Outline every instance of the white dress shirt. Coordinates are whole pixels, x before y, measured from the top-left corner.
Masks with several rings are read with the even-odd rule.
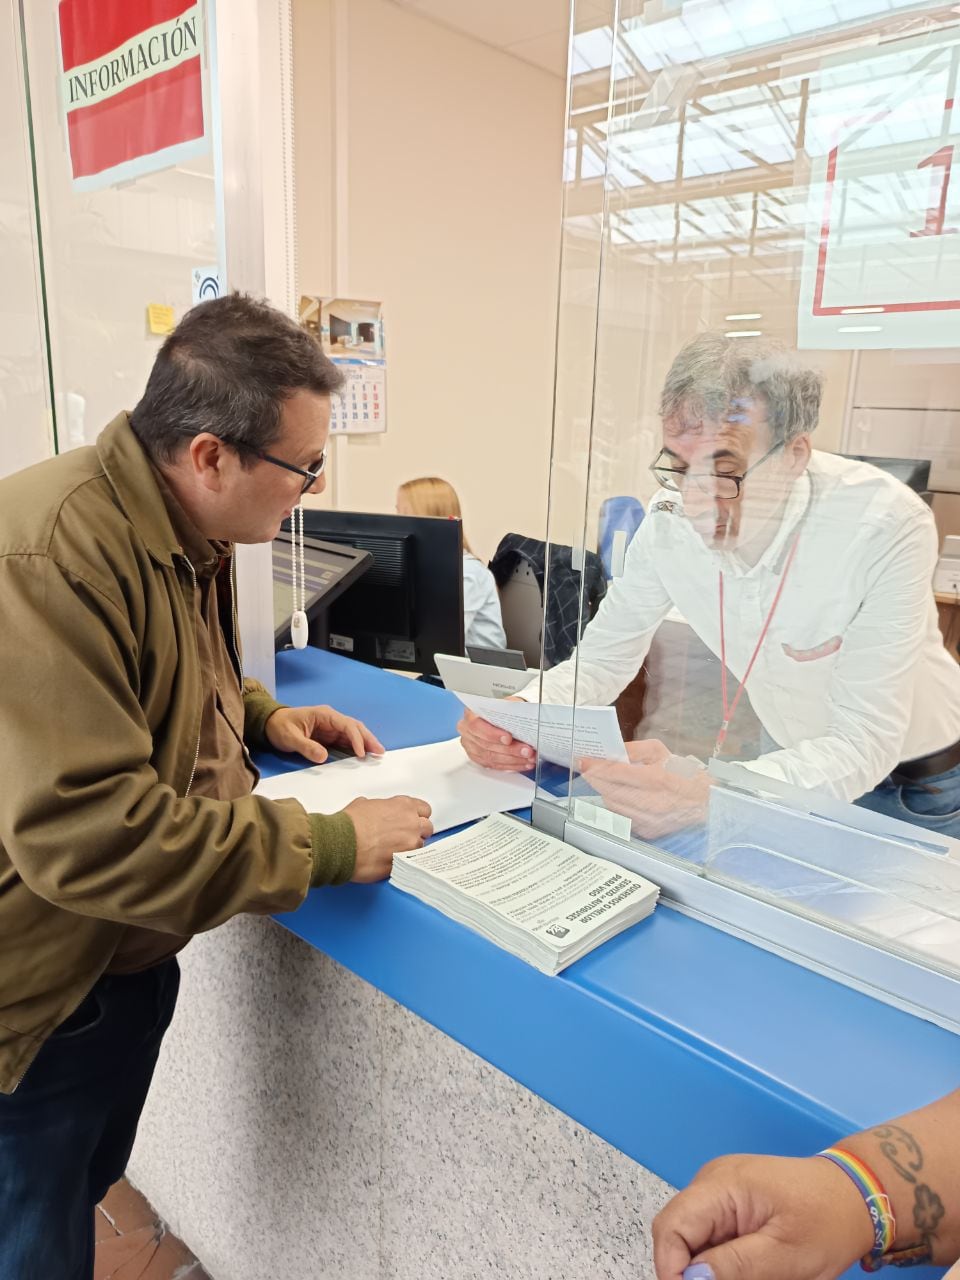
[[[723,571],[725,633],[731,702],[761,634],[795,538],[796,552],[778,605],[745,691],[763,727],[782,748],[745,764],[760,773],[850,801],[871,790],[900,763],[943,749],[960,739],[960,666],[944,649],[931,583],[938,552],[934,520],[925,503],[905,485],[870,465],[815,451],[787,500],[777,534],[756,565],[747,566],[735,551],[710,550],[682,514],[682,495],[661,489],[631,544],[622,576],[614,581],[573,657],[543,674],[543,701],[610,704],[636,674],[660,622],[675,607],[715,656],[720,654],[719,573]],[[521,696],[538,697],[534,683]]]
[[[463,553],[463,587],[465,644],[482,647],[506,649],[506,639],[503,627],[500,603],[495,581],[491,572],[479,559],[468,552]]]

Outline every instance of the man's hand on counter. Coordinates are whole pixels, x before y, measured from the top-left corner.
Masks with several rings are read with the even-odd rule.
[[[347,805],[344,811],[352,820],[356,834],[356,864],[351,880],[356,883],[370,883],[387,878],[391,872],[394,852],[405,852],[422,847],[426,839],[433,834],[433,826],[430,820],[431,806],[424,800],[408,796],[397,796],[387,799],[358,798]]]
[[[299,754],[316,765],[327,760],[327,747],[334,747],[351,752],[362,759],[367,753],[382,755],[385,749],[376,737],[361,721],[343,714],[327,705],[303,707],[284,707],[277,710],[267,719],[264,730],[265,735],[274,750]]]

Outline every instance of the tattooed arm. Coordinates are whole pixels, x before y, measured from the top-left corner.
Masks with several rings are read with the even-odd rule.
[[[901,1118],[846,1139],[840,1144],[869,1164],[885,1186],[897,1223],[895,1250],[920,1246],[933,1262],[943,1265],[960,1258],[960,1089],[937,1102]]]
[[[712,1161],[659,1214],[653,1224],[656,1275],[664,1280],[833,1280],[873,1247],[873,1231],[863,1199],[845,1172],[822,1158],[791,1159],[737,1155]],[[868,1164],[884,1185],[896,1220],[895,1250],[913,1248],[935,1264],[946,1265],[960,1258],[960,1090],[911,1114],[840,1140],[838,1144]]]

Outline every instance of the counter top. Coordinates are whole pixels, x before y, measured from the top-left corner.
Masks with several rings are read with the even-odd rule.
[[[299,911],[277,917],[285,927],[488,1061],[664,1179],[683,1186],[705,1160],[734,1150],[806,1155],[844,1134],[909,1110],[955,1088],[960,1080],[960,1039],[953,1034],[661,905],[653,915],[552,978],[547,976],[388,884],[313,890]],[[444,690],[309,648],[277,655],[278,696],[289,704],[328,703],[365,721],[388,748],[421,744],[454,736],[459,700]],[[268,776],[303,763],[261,753],[256,762]],[[932,1269],[916,1269],[916,1277],[940,1274]]]

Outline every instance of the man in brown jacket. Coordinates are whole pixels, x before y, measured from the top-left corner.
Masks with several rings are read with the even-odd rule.
[[[192,936],[240,914],[288,911],[301,904],[310,886],[385,878],[394,852],[418,847],[431,831],[428,804],[410,797],[355,801],[333,817],[309,814],[294,800],[272,801],[250,794],[257,777],[247,747],[268,746],[322,761],[326,743],[363,753],[383,749],[366,726],[327,707],[284,708],[241,672],[233,588],[233,543],[269,542],[305,492],[321,492],[331,401],[340,376],[305,330],[265,304],[236,295],[195,307],[162,346],[138,407],[108,425],[94,446],[67,453],[0,482],[0,1019],[0,1280],[88,1280],[93,1274],[93,1208],[125,1166],[164,1032],[173,1014],[178,982],[177,954]]]

